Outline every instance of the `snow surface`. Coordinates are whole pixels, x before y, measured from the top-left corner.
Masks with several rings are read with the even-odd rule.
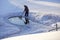
[[[58,4],[56,3],[56,5],[53,5],[53,6],[52,5],[48,5],[48,2],[47,5],[45,4],[42,5],[43,2],[40,3],[38,2],[38,3],[36,1],[29,1],[29,0],[27,1],[27,0],[22,0],[22,1],[21,0],[0,0],[0,4],[1,6],[0,6],[0,39],[2,39],[2,38],[12,37],[12,36],[20,36],[20,35],[25,35],[25,34],[35,34],[35,33],[43,33],[43,32],[48,32],[49,30],[54,29],[55,27],[52,27],[51,25],[57,23],[57,22],[60,22],[60,14],[59,13],[60,13],[60,6],[59,6],[60,4],[59,3]],[[24,20],[22,20],[17,17],[17,18],[12,18],[13,16],[19,16],[23,14],[23,9],[22,9],[24,4],[28,5],[29,8],[30,9],[30,13],[29,13],[29,21],[31,22],[29,24],[25,25],[24,22],[23,22]],[[52,3],[52,4],[55,4],[55,3]],[[24,16],[23,16],[23,19],[24,19]],[[46,3],[45,1],[44,3]],[[58,5],[56,6],[56,5]],[[41,6],[39,7],[39,6]],[[51,2],[50,2],[51,3]],[[32,5],[31,5],[32,4]],[[58,7],[59,6],[59,7]],[[33,10],[34,10],[34,11]],[[9,19],[10,18],[10,19]]]
[[[13,40],[11,39],[16,40],[60,40],[60,31],[55,31],[57,32],[52,32],[44,33],[32,34],[28,35],[18,36],[7,38],[1,40]]]

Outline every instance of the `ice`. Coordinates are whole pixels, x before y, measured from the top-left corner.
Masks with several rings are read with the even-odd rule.
[[[25,23],[24,19],[19,19],[19,17],[14,17],[9,19],[8,20],[12,23],[18,25],[25,25],[25,24],[24,21]]]

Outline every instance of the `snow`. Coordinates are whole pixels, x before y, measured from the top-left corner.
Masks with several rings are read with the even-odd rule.
[[[56,5],[59,6],[60,4],[59,3],[53,6],[52,5],[49,5],[48,6],[44,4],[44,5],[41,4],[38,2],[38,4],[36,3],[37,1],[33,1],[31,2],[31,1],[28,2],[27,0],[23,0],[21,1],[21,0],[0,0],[0,2],[1,4],[0,4],[1,6],[0,6],[1,9],[0,9],[0,39],[7,38],[7,37],[13,37],[13,36],[21,36],[21,35],[27,35],[27,34],[44,33],[44,32],[47,32],[52,29],[55,28],[56,28],[51,26],[53,24],[58,22],[60,22],[59,18],[60,19],[60,14],[59,13],[60,13],[60,8],[59,7],[56,7]],[[22,17],[22,19],[20,19],[18,17],[14,17],[14,16],[21,16],[23,14],[23,6],[25,4],[28,5],[29,8],[30,10],[30,13],[29,13],[29,21],[30,23],[26,25],[24,24],[24,21],[25,21],[24,16]],[[52,14],[52,16],[50,16],[50,14]],[[13,19],[12,17],[14,17]],[[55,4],[53,3],[53,4]],[[33,10],[35,10],[33,11]],[[46,14],[48,14],[46,15]],[[47,15],[49,15],[47,16]],[[44,17],[44,16],[46,16]],[[55,18],[57,18],[55,19]],[[56,19],[58,19],[56,20]],[[45,2],[44,2],[45,3]],[[48,2],[49,3],[49,2]],[[50,3],[51,3],[51,2]],[[40,7],[39,6],[40,6]],[[53,18],[52,18],[53,17]],[[55,21],[54,20],[55,20]],[[47,25],[48,24],[48,25]]]
[[[19,36],[13,37],[2,39],[3,40],[60,40],[60,31],[55,31],[57,32],[53,32],[43,33],[34,34],[28,35]]]

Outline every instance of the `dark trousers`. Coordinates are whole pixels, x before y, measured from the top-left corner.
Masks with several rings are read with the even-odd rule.
[[[25,22],[26,20],[25,24],[28,24],[29,23],[28,14],[29,13],[25,13]]]

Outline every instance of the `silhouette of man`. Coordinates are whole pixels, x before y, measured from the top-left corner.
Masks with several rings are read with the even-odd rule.
[[[29,22],[28,15],[29,17],[29,10],[27,6],[25,4],[24,6],[25,10],[24,8],[25,18],[25,22],[26,20],[25,24],[28,24]]]

